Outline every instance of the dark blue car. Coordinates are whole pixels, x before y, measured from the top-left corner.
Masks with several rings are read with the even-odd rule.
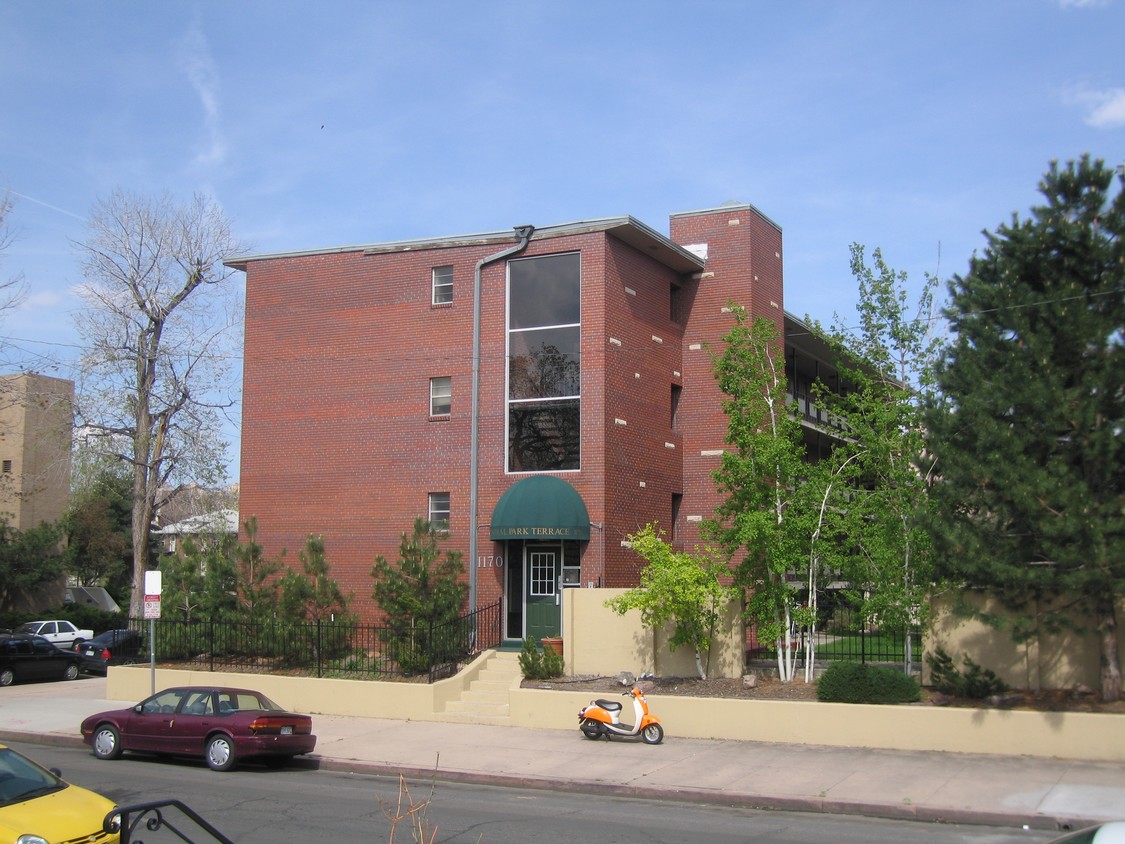
[[[144,658],[142,636],[138,631],[127,629],[115,629],[104,632],[84,643],[77,649],[82,658],[82,669],[90,673],[105,674],[109,665],[137,663]]]

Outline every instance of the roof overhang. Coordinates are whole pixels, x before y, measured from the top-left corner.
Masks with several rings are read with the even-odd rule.
[[[531,240],[535,241],[594,232],[605,232],[681,274],[700,272],[704,266],[704,260],[632,217],[624,216],[560,224],[536,229]],[[494,246],[513,242],[515,237],[511,229],[506,231],[471,234],[294,251],[237,255],[224,258],[224,266],[244,271],[251,262],[275,259],[359,252],[370,255],[474,246]]]

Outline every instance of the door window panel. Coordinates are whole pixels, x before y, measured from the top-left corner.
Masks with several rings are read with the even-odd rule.
[[[529,557],[530,573],[530,595],[534,597],[544,597],[556,595],[555,555],[553,552],[532,552]]]

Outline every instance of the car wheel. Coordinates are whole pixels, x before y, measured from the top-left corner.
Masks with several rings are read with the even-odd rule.
[[[98,759],[111,760],[118,758],[122,752],[119,733],[116,728],[111,725],[101,725],[95,730],[92,742],[93,753]]]
[[[642,738],[645,743],[653,745],[661,743],[664,733],[662,728],[658,723],[653,723],[644,728],[642,732]]]
[[[76,651],[80,650],[81,646],[84,644],[85,640],[81,639],[77,639],[73,641],[71,646],[72,650]]]
[[[208,740],[205,751],[206,762],[211,769],[220,772],[228,771],[235,766],[236,758],[232,739],[224,734],[217,734]]]
[[[69,680],[73,680],[77,678],[80,672],[79,665],[76,663],[68,663],[64,672],[64,679]]]
[[[10,668],[3,668],[0,672],[0,687],[6,687],[12,685],[15,679],[14,670]]]

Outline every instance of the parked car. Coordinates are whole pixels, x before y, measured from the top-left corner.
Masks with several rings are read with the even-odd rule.
[[[229,771],[242,758],[258,758],[274,767],[281,767],[298,755],[312,753],[316,743],[311,716],[288,712],[258,691],[221,687],[178,687],[165,690],[127,709],[102,712],[86,718],[81,725],[82,737],[98,759],[116,759],[126,750],[202,757],[214,771]]]
[[[113,844],[120,841],[119,831],[103,832],[103,820],[115,809],[115,805],[103,796],[66,782],[55,772],[47,770],[29,758],[0,743],[0,840],[7,842],[27,841],[62,842],[80,841]]]
[[[1051,840],[1048,844],[1125,844],[1125,821],[1114,821],[1086,828]]]
[[[39,620],[24,623],[18,626],[14,632],[41,636],[59,647],[74,647],[94,637],[93,630],[79,628],[71,622],[66,620]]]
[[[17,681],[52,679],[74,680],[79,676],[83,657],[72,651],[65,651],[39,636],[16,634],[0,634],[0,686],[8,686]]]
[[[92,673],[105,674],[109,665],[128,664],[139,662],[143,655],[143,638],[138,631],[127,629],[115,629],[101,633],[77,647],[77,651],[82,657],[84,670]]]

